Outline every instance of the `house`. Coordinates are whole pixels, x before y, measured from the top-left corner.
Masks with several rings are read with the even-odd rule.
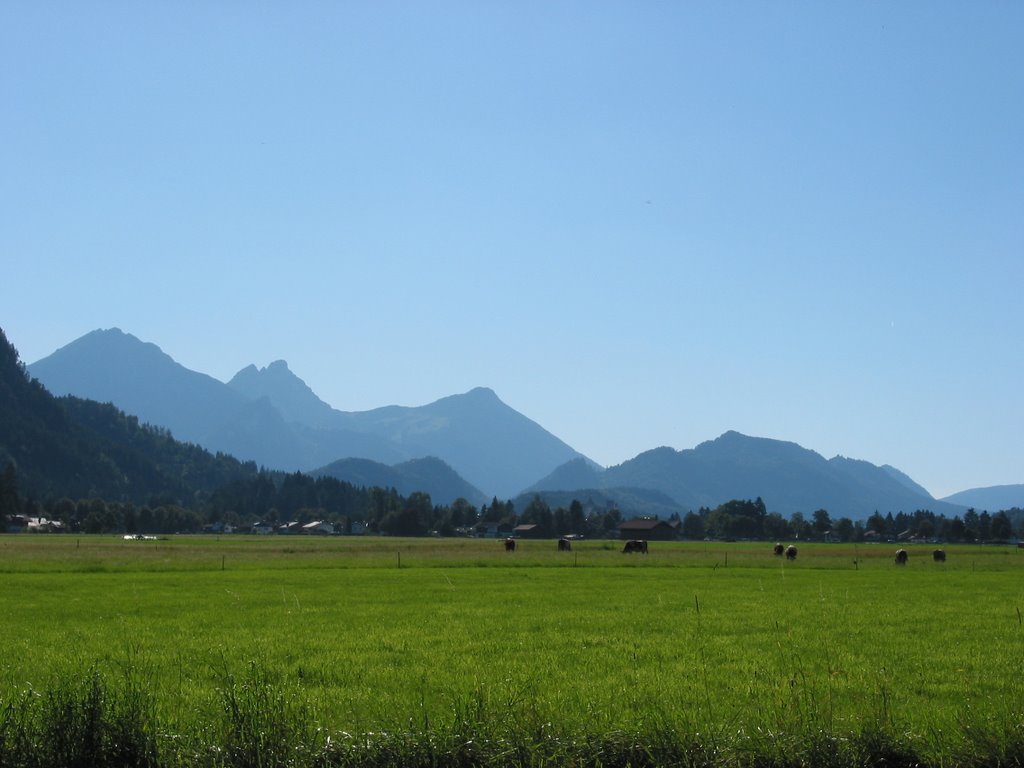
[[[300,531],[304,534],[321,535],[329,535],[335,533],[334,524],[324,521],[313,521],[302,526]]]
[[[50,533],[63,532],[65,526],[62,522],[41,517],[27,517],[26,528],[29,533]]]
[[[474,528],[475,536],[479,538],[505,538],[513,534],[513,528],[511,524],[506,522],[501,523],[492,521],[478,523]]]
[[[625,521],[618,526],[620,539],[673,540],[677,537],[677,533],[680,526],[679,521],[671,521],[654,518],[638,518]]]
[[[364,535],[367,529],[367,525],[365,521],[353,521],[351,524],[351,535]]]
[[[277,528],[277,533],[282,534],[298,534],[301,530],[301,524],[297,521],[292,521],[279,525]]]
[[[511,532],[512,536],[516,538],[542,538],[542,529],[536,524],[521,524],[513,528]]]
[[[273,533],[274,529],[274,525],[271,523],[263,521],[258,521],[252,525],[252,533],[254,534],[265,535]]]
[[[203,533],[231,534],[235,531],[235,527],[228,523],[219,522],[215,522],[203,526]]]

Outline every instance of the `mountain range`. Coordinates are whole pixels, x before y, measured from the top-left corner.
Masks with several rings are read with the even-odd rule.
[[[326,404],[280,360],[260,369],[249,365],[226,383],[183,367],[156,346],[116,329],[93,331],[27,368],[55,396],[68,394],[112,404],[146,422],[169,429],[175,437],[277,470],[313,472],[346,458],[368,459],[388,466],[428,457],[439,458],[467,481],[466,498],[509,498],[568,460],[585,457],[529,419],[503,403],[491,389],[479,388],[418,407],[389,406],[362,412],[343,412]]]
[[[875,511],[914,511],[921,508],[952,516],[964,512],[961,506],[934,499],[926,490],[895,468],[838,456],[828,460],[817,453],[791,442],[747,436],[731,430],[692,449],[678,451],[667,447],[655,448],[619,465],[603,470],[575,461],[567,463],[529,489],[536,492],[563,490],[570,487],[602,489],[630,488],[660,491],[684,509],[713,508],[731,499],[763,498],[770,509],[788,515],[798,511],[808,514],[823,507],[834,517],[865,518]]]
[[[943,500],[978,510],[1002,510],[1014,508],[1024,509],[1024,484],[1013,484],[969,489],[952,494]]]
[[[425,489],[436,503],[449,503],[459,495],[477,504],[482,499],[588,493],[605,504],[618,504],[624,513],[665,515],[720,504],[733,498],[763,498],[769,510],[788,514],[826,508],[833,517],[865,518],[875,512],[927,510],[952,516],[964,513],[961,499],[938,500],[896,468],[839,456],[829,459],[795,443],[728,432],[688,450],[656,448],[606,470],[503,402],[492,390],[482,387],[417,407],[388,406],[361,412],[340,411],[325,403],[281,360],[262,368],[250,364],[225,383],[181,366],[158,348],[117,329],[93,331],[27,368],[54,394],[70,394],[113,404],[144,421],[167,428],[179,438],[275,469],[327,475],[358,485],[394,487],[404,494]]]

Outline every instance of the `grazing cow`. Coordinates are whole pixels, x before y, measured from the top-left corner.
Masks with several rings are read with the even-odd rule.
[[[946,554],[944,550],[940,549],[937,549],[932,552],[934,562],[946,562]]]
[[[572,548],[570,539],[563,537],[558,540],[558,551],[571,551]]]
[[[648,544],[646,540],[627,540],[622,551],[624,553],[639,553],[648,554]]]
[[[896,565],[906,565],[908,558],[908,552],[904,549],[900,549],[896,551],[895,560]]]
[[[782,556],[784,552],[784,546],[780,543],[776,543],[773,548],[773,552],[775,556]]]
[[[516,548],[516,541],[512,538],[505,538],[504,545],[505,551],[510,552],[514,552]]]
[[[786,559],[792,561],[796,559],[797,555],[797,548],[793,545],[789,545],[785,551],[785,555]]]

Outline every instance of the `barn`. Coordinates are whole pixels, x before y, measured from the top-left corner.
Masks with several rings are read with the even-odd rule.
[[[671,521],[652,518],[636,518],[621,523],[618,527],[620,539],[628,540],[633,539],[656,540],[676,540],[680,525],[679,521]]]
[[[515,527],[512,532],[512,535],[517,538],[543,538],[543,532],[539,525],[533,524],[522,524]]]

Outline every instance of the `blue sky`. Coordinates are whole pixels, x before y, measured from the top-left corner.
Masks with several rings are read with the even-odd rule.
[[[117,327],[158,345],[182,364],[226,381],[242,367],[282,359],[324,399],[342,410],[421,404],[481,385],[591,458],[608,466],[662,444],[685,449],[732,429],[900,468],[939,497],[968,487],[1024,482],[1024,311],[1024,5],[1014,2],[398,3],[16,2],[0,5],[0,255],[0,325],[29,364],[93,329]]]

